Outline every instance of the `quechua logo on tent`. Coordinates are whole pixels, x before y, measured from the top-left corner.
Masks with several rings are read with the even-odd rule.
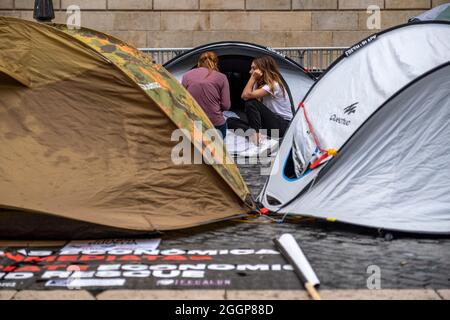
[[[350,105],[349,106],[344,108],[344,113],[348,115],[350,115],[356,113],[357,105],[358,107],[359,102],[355,102],[357,103],[354,103]]]
[[[345,118],[341,118],[336,115],[338,114],[332,114],[329,120],[338,124],[346,126],[350,126],[351,122],[351,121]],[[357,105],[358,107],[359,102],[356,102],[344,108],[344,114],[349,115],[355,114],[357,110]]]

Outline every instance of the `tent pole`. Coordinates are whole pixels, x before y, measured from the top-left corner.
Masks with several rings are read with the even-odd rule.
[[[291,234],[284,234],[279,238],[272,239],[274,242],[277,248],[285,259],[292,265],[296,274],[304,285],[304,287],[310,296],[314,300],[322,300],[316,288],[320,285],[320,282],[306,257],[302,251],[300,247],[294,238]]]

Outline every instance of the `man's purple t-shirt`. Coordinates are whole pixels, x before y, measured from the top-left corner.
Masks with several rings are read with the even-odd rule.
[[[230,99],[230,93],[228,80],[226,76],[219,72],[213,70],[208,77],[209,69],[202,67],[191,70],[183,75],[182,84],[188,91],[203,109],[211,121],[216,126],[221,126],[226,122],[222,112],[230,109],[231,104]]]

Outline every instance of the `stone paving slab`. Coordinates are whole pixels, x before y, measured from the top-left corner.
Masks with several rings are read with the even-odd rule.
[[[22,240],[1,240],[0,243],[0,247],[7,247],[14,248],[21,247],[19,248],[26,247],[58,247],[63,246],[68,242],[66,241],[32,241]]]
[[[226,300],[309,300],[309,296],[305,291],[301,290],[226,290]]]
[[[16,293],[16,291],[10,290],[0,290],[0,300],[9,300],[13,298],[13,297]]]
[[[323,300],[441,300],[441,298],[434,289],[392,290],[387,289],[385,290],[323,290],[318,292]],[[250,299],[273,300],[312,300],[305,291],[298,290],[260,291],[243,290],[241,291],[227,291],[226,296],[227,300],[241,300]]]
[[[323,300],[442,300],[434,289],[415,289],[411,290],[407,289],[401,290],[386,289],[384,290],[323,290],[319,292]]]
[[[53,291],[47,290],[40,291],[30,290],[19,291],[15,296],[14,294],[13,300],[94,300],[94,298],[88,291],[80,290],[51,290]]]
[[[124,299],[139,300],[311,300],[306,292],[301,290],[228,290],[225,292],[221,290],[144,290],[140,291],[124,290],[109,290],[98,295],[96,299],[103,300],[120,300]],[[431,289],[397,290],[385,289],[387,290],[323,290],[319,292],[323,300],[442,300],[435,290]]]
[[[109,290],[104,292],[103,292],[95,297],[99,300],[172,300],[225,300],[225,290]]]
[[[65,291],[60,290],[50,291],[34,291],[26,290],[18,292],[17,291],[0,291],[0,300],[91,300],[95,299],[100,300],[311,300],[306,292],[301,290],[202,290],[111,290],[105,291],[99,294],[94,298],[89,292],[83,290]],[[392,289],[378,290],[348,290],[321,290],[319,292],[323,300],[443,300],[441,299],[450,300],[450,290],[416,289],[390,290]]]
[[[450,289],[446,289],[444,290],[439,290],[437,291],[441,298],[445,300],[450,300]]]

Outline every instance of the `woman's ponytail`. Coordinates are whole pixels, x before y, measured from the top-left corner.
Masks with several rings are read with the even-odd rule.
[[[200,57],[198,61],[198,67],[204,67],[208,69],[209,71],[207,76],[208,76],[214,71],[219,71],[218,67],[218,63],[219,61],[217,56],[214,52],[210,51],[206,52],[204,52]]]

